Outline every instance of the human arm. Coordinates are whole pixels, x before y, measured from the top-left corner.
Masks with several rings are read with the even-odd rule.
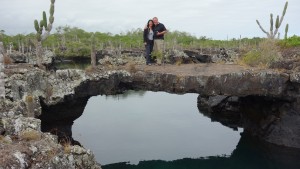
[[[163,35],[167,33],[167,30],[165,30],[161,32],[157,32],[158,37],[159,36]]]
[[[159,29],[156,33],[157,36],[162,36],[167,33],[167,29],[165,28],[164,24],[160,23],[159,26],[159,28],[157,29]]]
[[[147,36],[148,32],[147,28],[145,28],[143,34],[143,40],[145,46],[147,43]]]

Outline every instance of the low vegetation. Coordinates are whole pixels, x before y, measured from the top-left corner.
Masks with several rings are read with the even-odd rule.
[[[265,39],[259,43],[257,48],[254,48],[249,51],[242,57],[242,61],[246,64],[252,66],[260,66],[267,67],[272,63],[281,59],[282,57],[280,53],[278,45],[276,40],[272,39]]]
[[[28,130],[30,131],[23,131],[20,135],[20,139],[28,141],[33,141],[40,140],[41,138],[41,133],[37,132],[39,131],[32,130]]]
[[[300,37],[295,35],[293,36],[288,38],[280,41],[279,44],[280,46],[284,48],[295,47],[300,46]]]
[[[91,53],[91,36],[93,39],[95,50],[110,49],[137,49],[144,48],[142,40],[142,29],[135,29],[127,32],[114,35],[110,33],[92,32],[87,32],[80,28],[67,26],[61,27],[60,25],[53,34],[49,35],[47,39],[41,43],[45,49],[54,51],[58,57],[90,57]],[[192,35],[186,32],[174,31],[170,31],[166,36],[165,42],[166,46],[166,49],[184,49],[191,48],[195,49],[210,48],[237,48],[244,45],[256,46],[262,39],[260,38],[254,38],[250,39],[248,38],[221,40],[213,40],[204,36],[198,37]],[[9,49],[11,45],[13,50],[24,52],[34,52],[36,35],[33,33],[25,35],[24,34],[20,34],[13,36],[9,36],[3,33],[2,38],[5,47]]]
[[[273,39],[272,43],[268,44],[269,42],[264,38],[260,38],[256,37],[252,38],[246,38],[222,40],[214,40],[204,36],[200,37],[197,37],[185,32],[175,31],[170,31],[165,38],[166,50],[171,49],[181,50],[184,49],[196,49],[204,52],[210,49],[217,49],[221,48],[230,49],[237,49],[241,55],[241,62],[253,66],[260,64],[263,65],[269,65],[270,63],[279,59],[278,51],[284,49],[292,47],[300,47],[300,37],[295,35],[285,39]],[[90,58],[91,54],[91,44],[96,51],[100,51],[104,49],[120,51],[126,49],[144,49],[142,41],[142,29],[137,29],[114,35],[110,33],[92,32],[87,32],[80,28],[67,26],[59,26],[53,34],[49,35],[42,45],[46,49],[54,51],[57,57],[65,57],[63,58],[72,57],[72,58],[79,57],[83,57]],[[20,34],[13,36],[7,36],[3,30],[2,32],[1,38],[7,50],[11,46],[13,50],[16,50],[22,52],[34,52],[34,41],[37,36],[33,33],[25,35]],[[11,61],[7,57],[4,62],[9,65]],[[163,56],[159,54],[153,53],[154,58]],[[87,68],[87,71],[91,71],[91,68]]]

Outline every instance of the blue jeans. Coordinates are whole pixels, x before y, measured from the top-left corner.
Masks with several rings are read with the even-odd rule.
[[[153,50],[153,48],[154,42],[152,41],[148,41],[146,45],[145,44],[146,52],[146,64],[150,64],[151,62],[151,54]]]

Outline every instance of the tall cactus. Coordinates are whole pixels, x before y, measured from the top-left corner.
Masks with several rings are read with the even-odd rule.
[[[50,32],[52,29],[52,25],[54,21],[54,6],[55,0],[51,0],[51,3],[49,13],[50,13],[49,22],[47,20],[47,16],[45,11],[43,11],[42,17],[42,21],[41,19],[39,23],[38,20],[34,20],[34,27],[37,33],[36,34],[36,38],[37,42],[36,47],[36,53],[38,65],[41,65],[42,49],[42,41],[43,41],[49,36]]]
[[[50,10],[49,11],[50,15],[49,19],[49,23],[48,24],[46,12],[44,11],[43,10],[42,21],[41,19],[39,23],[37,20],[34,20],[34,25],[35,29],[37,32],[37,39],[38,41],[42,41],[46,39],[49,35],[51,30],[52,30],[52,25],[54,21],[54,6],[55,0],[51,0]],[[43,30],[45,29],[45,31],[43,34]]]
[[[283,38],[287,39],[287,35],[289,27],[289,24],[287,24],[285,30],[285,37]]]
[[[286,12],[288,5],[288,0],[285,4],[282,14],[279,19],[279,15],[277,15],[275,25],[275,30],[273,30],[274,24],[273,19],[273,15],[271,12],[270,17],[270,32],[268,32],[263,28],[258,20],[256,20],[257,23],[261,30],[266,34],[267,34],[267,37],[271,39],[274,39],[276,36],[283,20],[286,13]]]

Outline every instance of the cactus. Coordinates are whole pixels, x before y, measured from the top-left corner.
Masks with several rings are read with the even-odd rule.
[[[289,27],[289,24],[287,24],[285,30],[285,37],[283,38],[287,39],[287,35]]]
[[[36,48],[37,63],[40,67],[41,63],[42,51],[42,41],[43,41],[49,36],[50,32],[52,29],[52,25],[54,21],[54,6],[55,0],[51,0],[51,3],[49,13],[50,13],[49,22],[47,20],[47,16],[45,11],[43,11],[42,17],[42,21],[41,19],[39,23],[38,20],[34,20],[34,27],[37,33],[36,34],[36,41],[37,39]]]
[[[283,11],[281,16],[277,15],[275,25],[275,30],[273,29],[274,25],[273,19],[273,15],[271,12],[270,17],[270,32],[268,32],[263,28],[258,20],[256,20],[257,23],[261,30],[266,34],[268,38],[273,39],[275,38],[278,32],[278,30],[280,27],[286,13],[286,12],[288,5],[288,0],[285,4]]]
[[[34,20],[34,26],[37,33],[38,34],[40,34],[42,38],[41,40],[45,40],[50,33],[50,32],[52,29],[52,25],[54,21],[54,6],[55,0],[51,0],[50,11],[49,10],[50,15],[49,19],[49,23],[48,24],[46,12],[44,10],[43,12],[43,16],[42,21],[41,19],[39,23],[37,20]],[[43,31],[43,30],[45,30],[44,34]],[[40,41],[39,39],[36,40]],[[38,35],[37,37],[39,37]]]
[[[91,41],[91,64],[94,69],[96,66],[96,57],[95,42],[95,37],[93,32],[92,35],[90,39]]]

